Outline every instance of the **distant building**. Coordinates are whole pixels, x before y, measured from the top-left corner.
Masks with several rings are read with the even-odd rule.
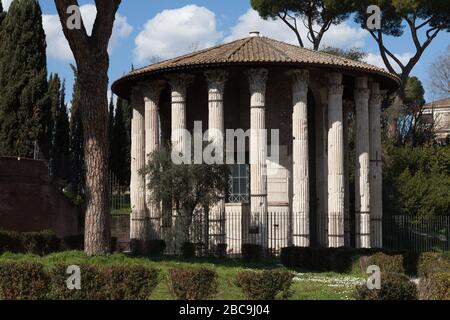
[[[446,144],[450,138],[450,98],[446,98],[441,100],[435,101],[425,105],[423,113],[424,117],[428,118],[433,123],[437,141],[442,144]]]

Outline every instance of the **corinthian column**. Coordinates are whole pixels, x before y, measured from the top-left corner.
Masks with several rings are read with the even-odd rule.
[[[163,87],[161,82],[154,82],[141,85],[145,103],[145,151],[147,164],[150,160],[150,156],[160,148],[159,117],[159,102],[161,91]],[[146,193],[146,203],[147,213],[150,223],[149,225],[148,236],[150,240],[161,239],[161,210],[160,206],[153,197],[151,189],[147,188]],[[146,185],[150,184],[149,183],[148,179],[146,179]]]
[[[355,189],[356,193],[355,198],[355,205],[356,211],[355,215],[356,233],[356,244],[357,248],[371,248],[370,235],[370,185],[369,180],[370,164],[369,125],[369,101],[370,93],[367,82],[367,78],[356,78],[355,98],[356,118],[356,155],[357,159],[356,164]]]
[[[185,156],[191,153],[191,146],[187,135],[186,110],[186,95],[188,85],[192,82],[193,78],[192,76],[185,74],[179,74],[169,77],[169,82],[172,89],[171,95],[172,105],[172,118],[171,122],[172,126],[171,138],[172,148],[172,159],[174,162],[174,154],[177,158],[178,164],[186,163],[185,160],[191,160],[191,158]],[[189,217],[178,212],[174,212],[175,236],[175,247],[177,251],[182,247],[183,243],[188,240],[185,232],[186,227],[189,223]]]
[[[267,205],[267,166],[266,162],[267,156],[267,137],[265,128],[265,103],[266,85],[268,77],[268,70],[264,69],[250,69],[247,73],[249,79],[251,98],[251,127],[250,150],[251,174],[251,211],[249,237],[249,243],[262,245],[264,249],[268,247],[268,232],[267,227],[268,222]]]
[[[209,124],[208,137],[209,141],[213,143],[216,154],[216,159],[220,158],[224,162],[224,137],[225,133],[224,118],[223,101],[225,84],[228,76],[227,72],[222,70],[205,71],[205,74],[208,84],[209,118]],[[209,236],[211,248],[217,248],[217,245],[226,243],[225,226],[225,200],[224,198],[210,210],[209,225]]]
[[[381,135],[381,111],[384,92],[380,91],[378,83],[371,83],[370,87],[371,91],[370,104],[369,102],[370,124],[370,177],[371,211],[371,244],[373,248],[382,248],[383,244],[382,237],[383,233],[382,228],[383,209],[382,192],[382,158]]]
[[[133,114],[131,126],[131,182],[130,189],[131,205],[132,209],[130,225],[130,240],[136,240],[143,241],[147,240],[147,231],[148,219],[146,219],[145,186],[145,177],[138,172],[145,166],[145,120],[144,99],[142,95],[140,86],[133,88],[131,100],[133,108]]]
[[[192,82],[193,78],[192,76],[185,74],[177,74],[169,77],[169,82],[171,86],[172,90],[172,126],[171,141],[174,151],[181,155],[185,155],[191,147],[187,145],[187,138],[185,135],[185,130],[187,129],[186,122],[186,94],[188,85]]]
[[[293,116],[293,214],[292,218],[293,222],[293,245],[301,247],[310,247],[310,202],[309,169],[308,123],[308,90],[309,72],[306,70],[295,70],[293,73],[293,83],[292,87],[293,93],[293,103],[294,107]]]
[[[342,75],[339,73],[333,73],[329,75],[328,100],[328,192],[328,207],[329,225],[328,229],[329,247],[334,248],[342,247],[345,245],[344,240],[345,190],[344,169],[344,146],[343,142],[344,138],[343,125],[343,94],[344,88],[342,84]]]

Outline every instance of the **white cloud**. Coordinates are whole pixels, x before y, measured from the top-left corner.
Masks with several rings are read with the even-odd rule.
[[[147,62],[155,57],[164,58],[169,58],[181,55],[192,51],[209,47],[214,45],[222,40],[222,33],[217,31],[216,14],[205,7],[200,7],[196,5],[188,5],[181,8],[170,10],[165,10],[159,13],[145,24],[143,29],[135,39],[136,46],[134,52],[134,56],[135,62],[139,64]]]
[[[2,5],[4,10],[8,10],[13,0],[2,0]]]
[[[259,31],[264,36],[292,44],[298,45],[298,41],[294,33],[283,21],[270,19],[266,20],[262,19],[255,10],[249,9],[246,13],[239,17],[238,23],[231,29],[231,34],[224,39],[227,42],[248,36],[249,32],[254,31]],[[356,27],[352,27],[346,22],[333,27],[326,33],[322,41],[322,46],[330,46],[342,48],[360,47],[364,46],[368,33],[361,29]],[[307,39],[307,28],[300,22],[299,27],[301,36],[305,45],[311,48],[311,44]]]
[[[369,53],[366,59],[366,62],[373,65],[386,69],[386,67],[380,54]],[[407,64],[410,59],[414,56],[414,54],[410,52],[404,52],[406,53],[399,54],[395,54],[395,55],[403,64]],[[401,72],[401,70],[397,63],[394,62],[392,58],[389,58],[390,61],[396,72]]]
[[[65,61],[74,61],[73,56],[68,43],[63,34],[59,18],[57,15],[43,15],[43,26],[46,34],[47,46],[47,55],[53,58]],[[109,45],[109,51],[110,51],[119,44],[120,40],[128,37],[133,32],[133,27],[127,22],[127,18],[117,13],[112,34]],[[97,11],[95,5],[90,4],[79,7],[82,15],[84,24],[89,35],[91,34]]]

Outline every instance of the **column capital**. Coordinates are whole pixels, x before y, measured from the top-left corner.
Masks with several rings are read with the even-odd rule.
[[[309,86],[309,71],[307,70],[297,69],[289,72],[293,79],[292,87],[294,95],[296,93],[298,94],[307,95]]]
[[[157,103],[159,102],[159,100],[161,93],[165,86],[165,81],[158,80],[156,81],[148,82],[144,82],[140,83],[140,85],[143,97],[145,102],[147,102],[151,101]]]
[[[263,93],[266,91],[266,87],[268,78],[268,70],[263,68],[259,68],[261,69],[250,69],[246,71],[246,73],[249,79],[250,89],[251,92],[256,92]]]
[[[368,101],[370,97],[370,91],[368,88],[362,89],[364,88],[355,88],[355,100],[357,100]]]
[[[343,77],[344,76],[340,73],[336,72],[332,73],[327,74],[328,80],[328,84],[329,86],[338,85],[342,85]]]
[[[216,91],[223,92],[225,87],[226,82],[228,78],[228,72],[224,70],[218,69],[214,70],[209,70],[204,72],[205,77],[207,81],[209,91]]]
[[[342,96],[344,92],[344,87],[342,84],[343,77],[341,73],[330,73],[326,76],[328,76],[328,95],[335,95]]]
[[[193,82],[195,76],[187,74],[181,73],[180,74],[176,74],[167,76],[167,78],[171,87],[172,87],[172,91],[177,92],[183,95],[185,94],[188,86]]]

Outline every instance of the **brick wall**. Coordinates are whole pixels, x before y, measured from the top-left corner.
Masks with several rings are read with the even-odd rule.
[[[51,186],[46,163],[44,162],[25,159],[11,158],[0,158],[0,230],[5,230],[23,232],[31,232],[47,230],[51,230],[61,237],[69,235],[75,235],[79,233],[79,215],[77,209],[73,207],[63,194],[55,188]]]

